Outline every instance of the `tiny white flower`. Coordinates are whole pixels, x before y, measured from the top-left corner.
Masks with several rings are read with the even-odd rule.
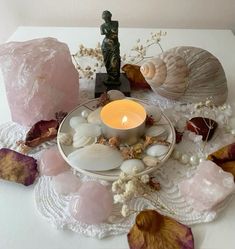
[[[130,215],[130,211],[129,207],[125,204],[122,206],[121,213],[123,217],[128,217],[126,216]]]
[[[129,181],[125,184],[125,191],[128,192],[132,193],[135,192],[136,188],[136,187],[135,183],[131,180]]]
[[[148,183],[150,179],[149,175],[145,174],[146,175],[142,175],[140,179],[144,184]]]
[[[125,201],[125,197],[121,194],[117,194],[115,195],[114,196],[114,203],[124,203]]]
[[[117,192],[121,189],[120,186],[120,185],[118,181],[114,181],[116,182],[113,182],[112,187],[112,192],[116,193]]]

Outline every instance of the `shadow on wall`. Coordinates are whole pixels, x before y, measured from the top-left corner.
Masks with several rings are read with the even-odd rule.
[[[101,14],[103,10],[108,9],[113,13],[113,19],[118,19],[121,27],[137,27],[160,28],[184,28],[231,29],[235,33],[235,0],[206,0],[208,1],[200,0],[195,1],[181,0],[176,1],[168,0],[151,0],[145,1],[127,0],[112,1],[110,5],[110,0],[102,0],[98,1],[94,0],[79,1],[71,0],[42,0],[38,1],[26,0],[22,1],[16,0],[0,0],[0,42],[4,42],[15,29],[19,26],[82,26],[99,27],[102,21]]]

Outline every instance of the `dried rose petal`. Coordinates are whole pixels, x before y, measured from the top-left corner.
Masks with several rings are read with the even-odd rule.
[[[196,133],[198,135],[202,135],[202,140],[205,141],[209,141],[212,137],[218,125],[217,122],[211,119],[206,118],[202,117],[194,117],[187,122],[187,129],[191,131]]]
[[[5,180],[11,181],[23,184],[26,186],[33,184],[38,174],[37,168],[37,164],[36,160],[32,157],[27,156],[6,148],[2,148],[1,150],[0,148],[0,178],[4,179]]]
[[[175,127],[176,139],[176,144],[177,144],[181,142],[183,136],[183,132],[179,132]]]
[[[98,100],[97,107],[101,107],[104,106],[110,102],[110,98],[107,92],[105,92],[101,94]]]
[[[128,241],[130,249],[194,249],[194,242],[193,235],[190,228],[168,217],[164,216],[160,214],[154,210],[146,210],[141,212],[137,215],[136,220],[134,225],[128,234]]]
[[[221,148],[222,149],[220,149],[209,155],[207,159],[212,161],[222,168],[225,171],[232,173],[234,177],[234,181],[235,179],[235,143],[233,143]]]
[[[125,64],[122,68],[122,70],[126,73],[127,77],[130,82],[131,86],[131,88],[136,89],[151,89],[150,85],[148,84],[140,71],[140,66],[136,65],[129,64]]]
[[[150,117],[148,114],[145,121],[146,126],[153,126],[154,122],[154,119],[151,114]]]
[[[30,147],[35,147],[42,143],[50,140],[55,138],[57,135],[57,131],[59,124],[56,120],[54,120],[46,121],[42,120],[33,125],[26,135],[25,145],[29,146]]]

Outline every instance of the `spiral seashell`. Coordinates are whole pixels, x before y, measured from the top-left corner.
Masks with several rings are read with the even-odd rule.
[[[197,102],[204,101],[208,98],[211,98],[214,104],[218,105],[222,104],[226,101],[228,92],[226,77],[222,65],[216,57],[204,49],[193,47],[181,46],[183,47],[176,47],[162,53],[158,58],[154,58],[144,63],[140,69],[145,79],[151,87],[153,91],[166,98],[175,100],[179,100],[183,102]]]
[[[62,133],[62,132],[58,134],[58,139],[61,144],[69,146],[70,145],[72,145],[73,141],[72,135],[68,133]]]

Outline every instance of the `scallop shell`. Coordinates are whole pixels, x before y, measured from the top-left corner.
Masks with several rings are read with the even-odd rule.
[[[226,76],[222,66],[218,59],[213,55],[204,49],[193,47],[181,46],[183,47],[176,47],[162,53],[158,58],[154,58],[144,63],[141,67],[141,72],[153,90],[154,91],[164,97],[175,100],[179,100],[183,102],[197,102],[204,101],[210,97],[216,105],[222,104],[226,101],[228,93]]]
[[[71,146],[73,142],[73,138],[71,134],[67,133],[62,133],[62,132],[58,134],[58,139],[61,144],[69,146],[70,144]]]
[[[79,148],[95,143],[97,139],[95,138],[97,137],[89,137],[76,135],[78,134],[76,132],[73,137],[73,147],[78,148]]]

